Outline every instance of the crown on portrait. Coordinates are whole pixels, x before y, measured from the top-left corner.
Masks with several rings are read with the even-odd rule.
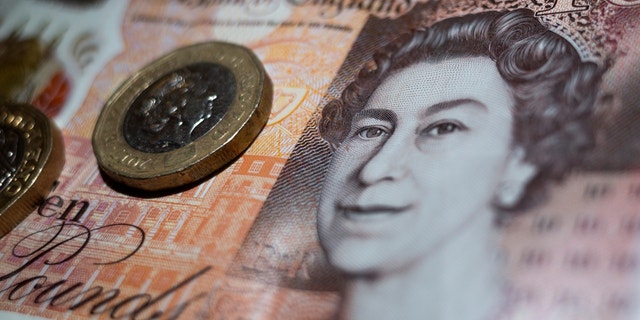
[[[594,1],[578,0],[573,3],[573,7],[565,11],[554,8],[557,1],[490,0],[441,0],[435,12],[431,11],[423,16],[422,25],[428,26],[440,20],[452,17],[492,10],[498,11],[503,10],[513,10],[523,8],[529,9],[536,13],[537,18],[552,31],[558,34],[570,42],[576,49],[584,61],[591,61],[601,64],[605,64],[620,53],[617,40],[624,31],[624,27],[613,25],[614,18],[622,8],[614,5],[607,1]]]

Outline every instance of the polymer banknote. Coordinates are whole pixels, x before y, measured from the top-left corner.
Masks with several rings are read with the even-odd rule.
[[[3,3],[0,33],[6,44],[29,40],[51,48],[39,66],[63,71],[65,90],[57,120],[64,133],[66,165],[52,192],[28,218],[0,240],[0,308],[3,316],[52,318],[325,319],[639,319],[640,186],[638,133],[640,60],[640,3],[636,1],[520,1],[390,1],[243,1],[133,0],[125,1],[18,1]],[[273,105],[267,125],[252,145],[229,166],[194,187],[158,197],[111,186],[99,170],[90,141],[97,118],[110,94],[145,65],[175,49],[213,39],[248,46],[261,61],[273,84]],[[39,99],[52,74],[35,68],[23,77],[25,86],[8,93],[18,99]]]

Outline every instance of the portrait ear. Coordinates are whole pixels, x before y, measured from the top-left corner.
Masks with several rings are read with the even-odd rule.
[[[496,194],[496,199],[501,207],[509,208],[512,207],[518,203],[524,194],[527,185],[535,176],[538,172],[538,168],[524,159],[525,153],[523,147],[516,147],[511,153],[505,167],[505,170],[500,184],[498,187]]]

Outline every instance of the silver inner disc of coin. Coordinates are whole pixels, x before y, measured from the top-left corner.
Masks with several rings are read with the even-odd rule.
[[[196,63],[172,71],[161,77],[147,88],[136,98],[127,111],[122,128],[126,142],[132,147],[143,152],[154,153],[168,152],[182,147],[204,135],[220,121],[229,109],[236,94],[236,80],[233,72],[224,66],[214,63]]]

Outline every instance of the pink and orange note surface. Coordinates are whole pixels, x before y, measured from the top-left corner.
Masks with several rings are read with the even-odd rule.
[[[637,80],[640,75],[640,4],[636,1],[550,1],[543,5],[535,1],[445,1],[422,3],[411,1],[214,1],[130,0],[126,6],[114,1],[100,1],[78,8],[56,4],[62,10],[104,10],[112,6],[118,15],[102,26],[98,21],[85,21],[98,51],[114,51],[92,75],[63,62],[71,77],[67,90],[83,91],[77,110],[64,118],[57,118],[65,136],[66,163],[57,185],[40,207],[0,242],[0,309],[4,315],[64,319],[114,318],[247,319],[332,319],[340,306],[344,277],[329,267],[318,244],[315,213],[332,149],[317,134],[317,122],[323,107],[342,93],[361,67],[369,65],[376,50],[405,31],[424,28],[441,19],[483,11],[528,8],[537,13],[540,20],[576,45],[584,59],[609,66],[601,88],[612,97],[600,108],[602,123],[598,151],[590,162],[553,189],[551,200],[498,229],[505,277],[510,284],[513,311],[496,317],[507,319],[624,319],[639,316],[640,282],[637,278],[640,267],[640,177],[634,170],[639,162],[632,137],[635,121],[623,121],[638,112]],[[268,124],[244,155],[219,174],[182,193],[150,198],[122,193],[104,183],[92,152],[91,137],[96,119],[109,95],[127,78],[156,58],[182,46],[209,40],[234,42],[250,48],[260,58],[274,85],[273,107]],[[37,1],[17,4],[11,10],[24,12]],[[10,29],[10,13],[0,21],[0,31]],[[59,50],[64,55],[66,42],[60,43]],[[91,69],[91,59],[82,61]]]

